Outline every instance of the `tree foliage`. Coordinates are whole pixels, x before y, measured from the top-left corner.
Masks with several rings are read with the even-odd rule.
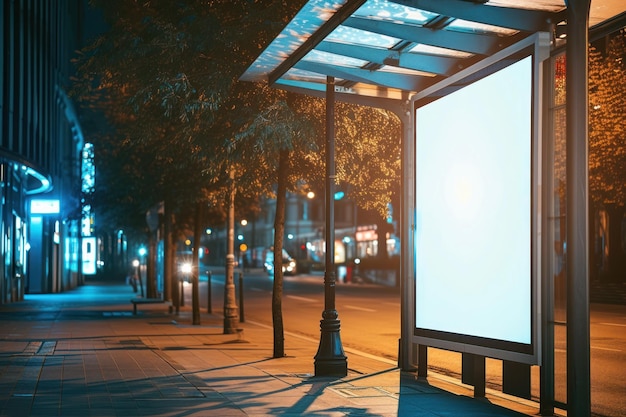
[[[238,127],[237,123],[224,123],[225,116],[234,115],[238,91],[232,91],[239,76],[257,53],[261,43],[250,42],[249,32],[252,27],[259,42],[274,35],[295,10],[297,5],[268,1],[214,1],[192,0],[177,2],[162,0],[143,1],[93,0],[92,4],[102,10],[111,29],[84,49],[77,61],[79,76],[73,93],[86,106],[104,113],[111,130],[107,132],[93,130],[90,135],[96,144],[99,182],[94,201],[103,212],[116,213],[121,222],[126,218],[124,212],[134,205],[141,211],[161,200],[177,201],[179,211],[191,206],[198,199],[206,199],[223,185],[227,177],[222,165],[225,150],[229,149],[228,142]],[[122,192],[135,187],[125,198],[113,200],[103,194],[105,183]],[[120,155],[125,155],[126,159],[116,159]]]
[[[594,47],[590,48],[589,82],[590,95],[589,100],[589,179],[590,195],[594,204],[614,204],[623,207],[626,203],[626,65],[624,61],[626,48],[626,33],[623,29],[616,35],[610,38],[604,53]]]
[[[338,156],[337,171],[338,178],[342,183],[347,185],[348,196],[354,199],[361,208],[378,212],[382,218],[386,218],[388,214],[388,204],[391,202],[398,203],[401,169],[401,160],[400,156],[402,135],[400,121],[396,115],[386,110],[371,107],[340,104],[337,113],[339,119],[337,125]]]

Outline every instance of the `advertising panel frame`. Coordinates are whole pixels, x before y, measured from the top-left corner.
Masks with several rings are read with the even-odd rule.
[[[412,217],[411,238],[407,240],[411,257],[410,264],[414,281],[413,291],[412,322],[413,334],[411,343],[529,364],[541,364],[541,354],[541,201],[542,87],[542,62],[549,57],[550,47],[550,33],[539,32],[501,51],[473,66],[466,68],[453,76],[420,92],[411,98],[411,117],[414,128],[413,143],[406,143],[404,149],[413,159],[409,165],[414,179],[405,183],[405,194],[410,200]],[[421,258],[417,252],[421,218],[418,218],[418,196],[417,189],[419,168],[417,164],[418,141],[417,116],[418,109],[427,104],[496,73],[527,57],[531,57],[531,76],[532,82],[530,118],[530,198],[529,217],[530,221],[529,240],[530,244],[528,279],[530,290],[527,294],[528,311],[529,340],[521,342],[482,334],[463,333],[463,331],[450,331],[445,328],[433,328],[418,326],[418,308],[418,291],[423,280],[433,279],[418,273]],[[481,307],[481,300],[468,299],[466,308],[476,309]],[[447,294],[436,293],[441,298]],[[450,120],[457,120],[452,114]],[[447,122],[439,120],[439,124]],[[483,259],[477,262],[487,262]]]

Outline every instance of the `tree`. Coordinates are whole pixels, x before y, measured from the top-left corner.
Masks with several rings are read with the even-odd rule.
[[[284,332],[282,309],[283,279],[282,258],[286,200],[287,190],[296,191],[299,183],[313,172],[319,172],[320,161],[315,140],[315,125],[310,118],[310,113],[305,111],[308,106],[302,106],[300,114],[291,107],[297,107],[297,103],[302,97],[275,91],[267,91],[267,94],[277,97],[277,101],[271,101],[249,124],[244,125],[237,138],[236,147],[242,161],[249,161],[243,165],[255,168],[251,172],[255,178],[263,179],[264,186],[259,184],[269,194],[272,190],[266,186],[276,184],[276,208],[274,226],[275,230],[273,248],[274,256],[272,304],[273,336],[274,336],[273,357],[285,357]],[[260,92],[267,88],[259,85]]]
[[[147,210],[161,200],[173,208],[169,211],[185,221],[175,223],[182,229],[191,217],[187,207],[192,207],[199,190],[211,183],[202,179],[203,168],[210,156],[200,144],[203,138],[194,130],[194,121],[207,116],[220,103],[216,96],[221,90],[196,89],[192,83],[204,84],[206,77],[201,70],[185,71],[183,63],[191,68],[206,68],[202,64],[207,58],[200,55],[208,49],[205,25],[187,25],[187,33],[180,30],[195,11],[187,7],[167,2],[142,3],[138,2],[93,2],[104,10],[112,28],[87,48],[77,61],[80,77],[77,81],[75,93],[83,103],[105,114],[110,129],[98,135],[98,126],[90,134],[96,146],[98,169],[98,184],[94,197],[94,206],[104,221],[107,215],[111,226],[123,225],[128,218],[142,218]],[[187,44],[193,36],[205,42],[192,52]],[[131,226],[145,231],[145,222],[134,222]],[[214,84],[228,85],[220,80]]]
[[[237,137],[236,147],[242,154],[243,159],[250,158],[247,166],[256,167],[253,176],[264,179],[269,184],[276,184],[276,209],[274,241],[274,275],[272,305],[274,340],[274,357],[284,357],[284,336],[282,316],[282,289],[283,283],[282,260],[286,191],[298,192],[304,184],[320,190],[324,187],[324,150],[325,101],[301,95],[266,91],[267,86],[258,86],[264,93],[277,95],[277,100],[272,102],[257,115],[251,123],[245,126]],[[400,162],[400,139],[399,120],[394,115],[383,110],[361,106],[337,104],[337,181],[349,185],[350,194],[361,206],[378,211],[381,219],[386,217],[388,205],[399,182]]]
[[[117,190],[128,190],[129,185],[142,193],[131,193],[116,206],[106,205],[106,199],[96,197],[100,211],[124,213],[131,207],[125,203],[136,202],[139,212],[159,201],[164,201],[169,213],[179,218],[171,223],[182,229],[193,222],[190,208],[200,199],[216,200],[210,194],[220,194],[230,178],[215,159],[230,134],[228,125],[217,125],[214,121],[248,59],[257,52],[258,47],[242,37],[246,27],[262,27],[262,33],[271,32],[275,21],[296,6],[275,2],[219,1],[198,1],[172,2],[161,0],[148,2],[93,0],[93,4],[102,9],[112,29],[83,51],[78,61],[80,77],[77,83],[76,94],[86,103],[105,111],[109,122],[119,134],[111,135],[111,148],[132,148],[136,160],[124,162],[123,169],[99,171],[100,183],[107,181]],[[259,26],[264,20],[270,23]],[[115,174],[124,172],[124,177]]]
[[[264,46],[276,35],[299,8],[299,3],[268,1],[189,0],[182,2],[155,0],[149,2],[93,0],[104,10],[112,25],[111,31],[85,50],[78,62],[82,76],[77,83],[77,91],[97,108],[105,108],[115,134],[109,134],[111,149],[122,149],[122,154],[102,154],[113,159],[102,164],[120,165],[120,170],[110,169],[108,179],[117,191],[130,193],[139,211],[165,200],[165,218],[179,229],[188,229],[193,222],[193,208],[199,203],[221,208],[232,218],[233,201],[266,194],[279,196],[304,184],[322,184],[319,174],[323,156],[318,141],[323,139],[324,101],[290,94],[252,84],[235,82]],[[381,177],[398,177],[396,169],[384,170],[379,167],[391,157],[397,166],[399,152],[379,151],[374,138],[399,146],[399,136],[390,138],[388,126],[398,121],[385,112],[369,108],[359,109],[346,105],[344,130],[338,132],[338,143],[353,144],[345,147],[345,152],[359,158],[338,157],[339,179],[354,185],[354,195],[364,203],[385,212],[389,198],[384,189],[388,181],[363,175],[342,166],[356,163],[365,164],[370,172],[377,170]],[[276,356],[283,356],[282,321],[276,313]],[[275,283],[275,300],[282,298],[282,268],[274,268],[280,274]],[[277,216],[275,235],[282,237],[282,220]],[[366,147],[358,145],[367,136],[373,137]],[[281,241],[275,241],[275,251],[280,254]],[[131,204],[123,204],[120,213],[131,208]],[[101,206],[112,211],[114,207]]]

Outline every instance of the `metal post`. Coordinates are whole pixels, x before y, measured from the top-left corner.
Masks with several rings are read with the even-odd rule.
[[[484,356],[480,355],[473,355],[473,374],[474,396],[476,398],[484,398],[486,393],[486,360]]]
[[[244,321],[245,323],[244,312],[244,298],[243,289],[244,291],[243,284],[243,272],[239,271],[239,308],[240,314],[239,321],[243,323]]]
[[[227,215],[227,249],[225,273],[223,314],[224,318],[224,334],[237,334],[238,310],[236,299],[234,279],[234,265],[235,261],[234,248],[234,236],[235,226],[234,224],[235,210],[234,206],[235,202],[235,177],[234,168],[231,168],[230,175],[229,193],[227,204],[228,208]]]
[[[180,282],[180,301],[179,305],[181,306],[185,306],[184,295],[184,279],[181,279]]]
[[[194,226],[194,232],[193,257],[191,278],[192,290],[191,296],[192,308],[192,325],[201,325],[200,303],[199,299],[200,263],[199,259],[201,236],[201,227],[204,208],[204,203],[196,203],[196,208]]]
[[[140,269],[139,276],[139,284],[142,298],[143,297],[145,297],[143,282],[141,271]]]
[[[211,285],[212,273],[211,271],[207,271],[208,278],[207,283],[207,312],[212,315],[212,302]]]
[[[335,104],[334,90],[335,86],[334,77],[328,76],[327,80],[326,93],[326,183],[325,202],[326,206],[325,239],[325,273],[324,277],[325,299],[325,306],[320,323],[321,333],[319,348],[315,358],[315,376],[338,376],[342,377],[347,375],[347,358],[344,353],[340,336],[340,322],[335,305],[335,294],[336,276],[334,256],[335,252],[335,243],[334,194],[336,177],[335,172],[334,108]]]
[[[417,345],[417,351],[418,361],[417,374],[418,378],[428,378],[428,347],[425,345]]]
[[[546,416],[553,416],[555,407],[555,352],[554,279],[541,279],[541,321],[541,346],[542,364],[539,369],[540,375],[539,387],[540,391],[539,398],[540,402],[539,415]],[[542,179],[543,183],[541,199],[544,203],[541,222],[546,232],[541,234],[542,259],[550,259],[550,252],[556,240],[556,229],[552,224],[555,213],[554,182],[554,173],[555,137],[554,133],[544,135],[543,145],[542,170],[544,174]],[[541,261],[542,277],[552,277],[553,273],[551,262]],[[544,76],[543,91],[551,91],[554,87],[554,75]],[[553,74],[552,67],[554,60],[545,60],[543,74]],[[554,122],[549,125],[554,126]]]
[[[462,355],[462,372],[461,377],[462,383],[474,386],[474,397],[480,398],[485,396],[486,382],[486,360],[484,356],[471,353],[463,352]]]
[[[567,286],[567,408],[569,417],[586,417],[591,415],[590,374],[590,333],[588,244],[589,240],[588,213],[588,31],[590,0],[567,0],[566,91],[566,123],[567,127],[566,162],[567,234],[567,256],[566,260]]]
[[[418,376],[427,377],[427,346],[416,347],[412,341],[414,322],[413,314],[415,305],[414,252],[414,242],[415,230],[413,216],[415,201],[415,148],[413,114],[412,102],[406,97],[402,107],[396,111],[402,122],[402,193],[403,197],[400,221],[401,257],[400,276],[401,296],[400,300],[401,304],[400,314],[401,354],[398,358],[398,366],[405,371],[414,371],[416,357],[413,353],[417,348],[423,355],[418,356]]]

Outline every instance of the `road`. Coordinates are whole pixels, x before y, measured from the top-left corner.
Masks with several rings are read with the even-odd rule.
[[[336,288],[336,305],[341,323],[341,340],[349,360],[350,351],[354,350],[377,356],[390,363],[396,363],[400,333],[400,289],[367,284],[337,284]],[[592,411],[595,416],[620,417],[626,415],[626,373],[623,365],[626,361],[626,306],[593,305],[591,309],[591,367]],[[314,343],[319,342],[321,313],[324,309],[323,275],[299,275],[284,278],[283,319],[286,332],[309,338]],[[271,299],[273,280],[263,272],[246,272],[243,276],[244,298],[244,320],[252,322],[271,327]],[[438,349],[428,348],[429,370],[460,379],[461,367],[461,354]],[[556,326],[555,393],[557,401],[566,402],[565,369],[566,365],[565,336],[565,326]],[[222,270],[214,270],[211,280],[211,301],[213,313],[221,314],[223,307],[223,288],[224,276]],[[487,359],[487,383],[490,388],[501,390],[501,361]],[[203,273],[200,279],[200,304],[204,312],[207,307],[207,274]],[[532,367],[532,395],[536,401],[539,395],[539,367]],[[185,306],[191,306],[191,288],[187,284],[185,291]],[[235,273],[235,282],[239,304],[239,274]],[[285,351],[289,355],[289,346],[285,345]]]

